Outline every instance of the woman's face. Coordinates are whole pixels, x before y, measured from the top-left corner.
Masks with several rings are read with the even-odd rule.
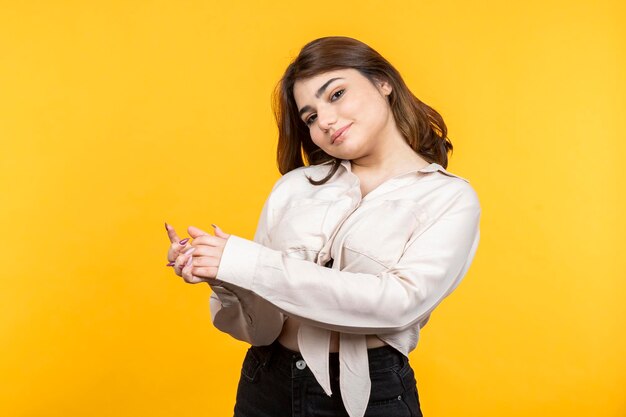
[[[391,86],[386,82],[378,82],[374,85],[358,71],[350,68],[330,71],[305,79],[297,80],[294,85],[294,97],[302,122],[308,126],[312,141],[329,155],[343,159],[353,159],[374,153],[377,147],[384,143],[387,136],[395,130],[395,122],[387,98],[391,91]]]

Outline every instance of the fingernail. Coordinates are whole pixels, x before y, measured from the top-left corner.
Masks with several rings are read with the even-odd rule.
[[[190,266],[192,263],[192,259],[194,258],[190,257],[189,257],[187,261],[186,266]]]
[[[189,248],[182,253],[186,254],[189,254],[193,252],[196,248],[194,247],[190,247],[192,248]]]
[[[169,263],[165,265],[167,266],[174,266],[175,264],[175,262],[169,262]]]
[[[217,229],[220,228],[214,224],[210,224],[213,225],[211,226]]]
[[[184,239],[179,241],[179,244],[184,246],[189,240],[191,238],[186,238]]]
[[[165,228],[168,232],[169,230],[169,226],[165,221]]]

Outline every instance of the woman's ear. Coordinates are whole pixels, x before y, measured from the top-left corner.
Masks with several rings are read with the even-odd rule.
[[[390,83],[386,80],[382,79],[383,80],[378,80],[377,79],[376,84],[379,90],[383,95],[388,96],[390,95],[392,91],[392,87]]]

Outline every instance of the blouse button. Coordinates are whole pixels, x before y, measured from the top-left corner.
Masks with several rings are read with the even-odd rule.
[[[298,360],[296,363],[296,365],[297,369],[302,370],[306,368],[306,362],[303,360]]]

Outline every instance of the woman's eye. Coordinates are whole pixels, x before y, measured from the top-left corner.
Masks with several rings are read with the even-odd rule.
[[[317,115],[312,115],[305,121],[307,122],[305,122],[308,127],[314,120],[316,116]]]
[[[331,96],[331,100],[336,97],[338,98],[342,96],[345,90],[346,89],[341,89],[336,92]]]

